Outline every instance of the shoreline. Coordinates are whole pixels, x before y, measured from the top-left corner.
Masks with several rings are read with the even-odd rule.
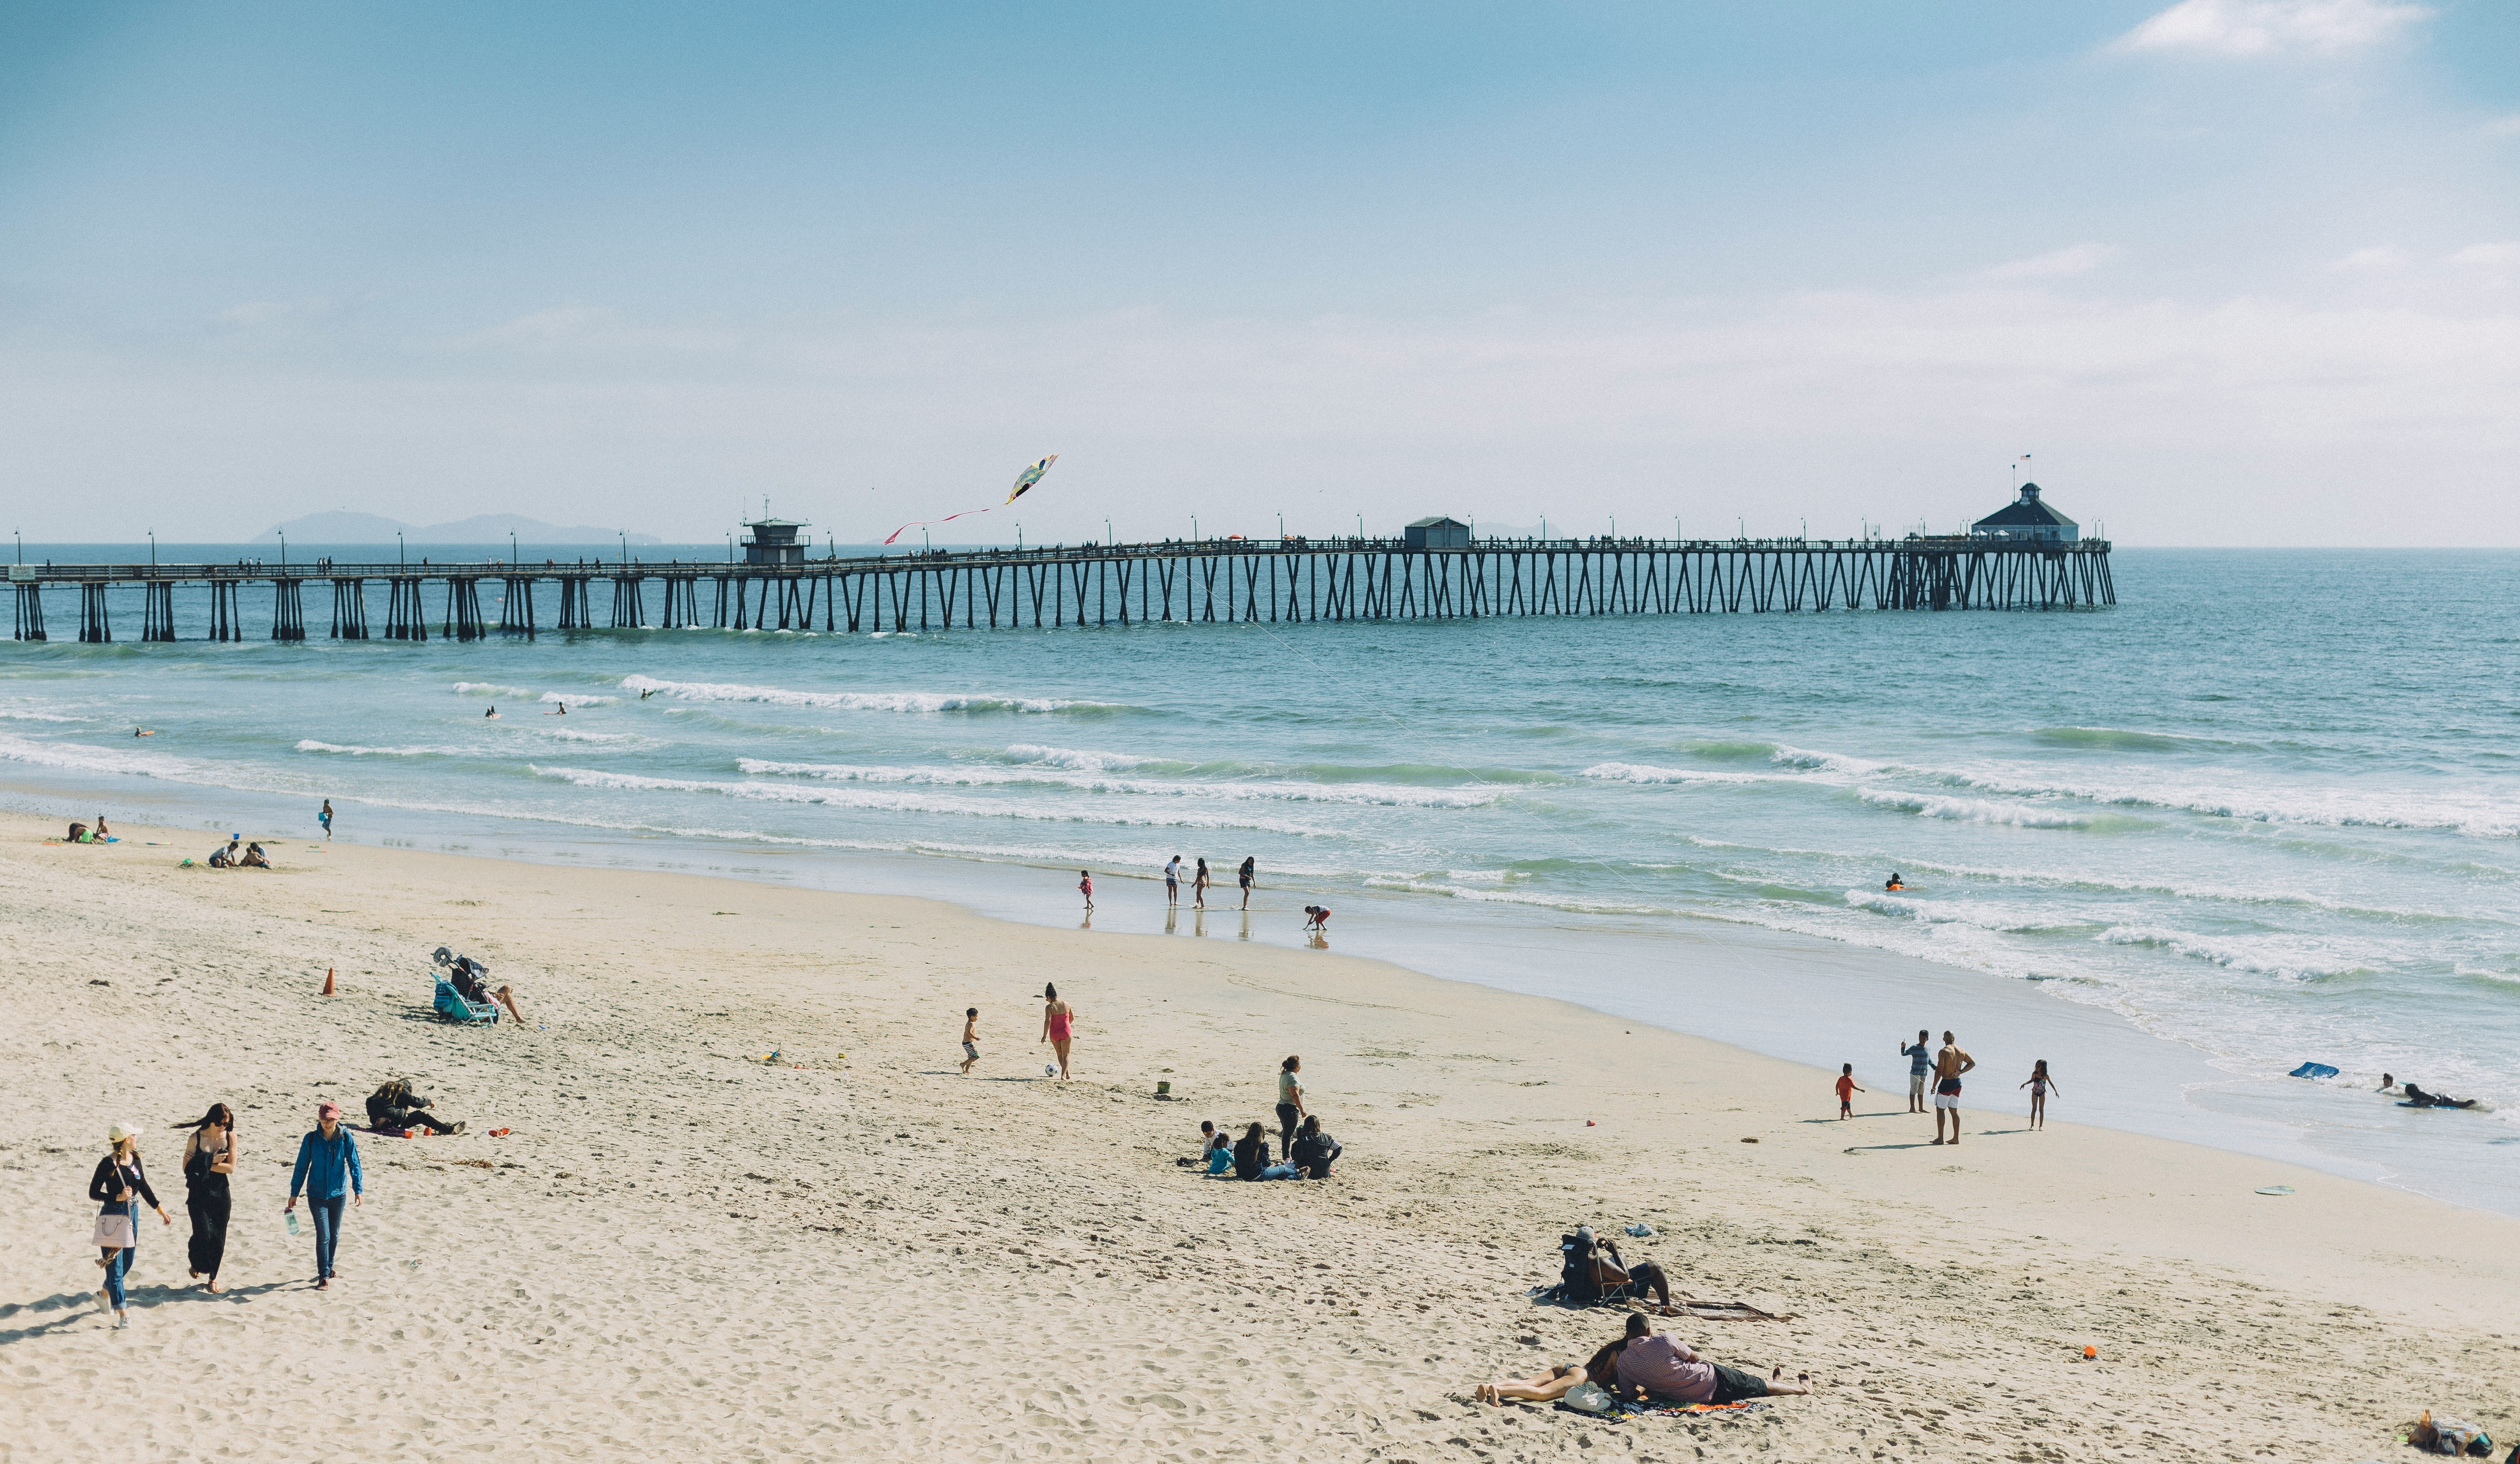
[[[163,1454],[315,1447],[349,1428],[386,1458],[564,1447],[618,1458],[788,1451],[822,1457],[1370,1458],[1754,1455],[1927,1459],[2039,1448],[2057,1458],[2225,1457],[2273,1439],[2338,1456],[2374,1451],[2422,1405],[2504,1426],[2520,1356],[2502,1301],[2520,1280],[2520,1222],[2290,1166],[2059,1121],[2044,1135],[1975,1113],[1961,1150],[1933,1149],[1891,1092],[1846,1123],[1807,1069],[1702,1039],[1341,954],[1012,925],[940,903],[651,871],[570,869],[375,847],[284,845],[275,872],[175,869],[173,848],[46,846],[32,819],[0,819],[9,936],[27,975],[27,1020],[8,1037],[8,1181],[30,1201],[0,1221],[0,1340],[18,1366],[1,1388],[42,1458],[130,1453],[130,1426]],[[1741,1420],[1598,1420],[1468,1401],[1472,1383],[1586,1353],[1616,1332],[1617,1313],[1534,1306],[1562,1228],[1636,1220],[1662,1232],[1629,1248],[1663,1262],[1683,1294],[1795,1313],[1792,1323],[1675,1323],[1719,1357],[1811,1371],[1822,1391]],[[173,1171],[164,1127],[213,1094],[239,1103],[247,1147],[224,1299],[180,1290],[182,1225],[144,1236],[132,1331],[106,1331],[87,1303],[85,1178],[108,1117],[141,1121],[159,1175]],[[370,1195],[344,1239],[345,1286],[318,1296],[274,1220],[292,1133],[317,1093],[352,1100],[390,1072],[416,1078],[474,1131],[440,1141],[369,1140]],[[1347,1156],[1325,1184],[1219,1185],[1178,1170],[1200,1118],[1264,1120],[1277,1055],[1291,1049]],[[427,951],[444,940],[516,982],[530,1027],[457,1029],[427,1019]],[[1037,1079],[1041,980],[1056,980],[1079,1009],[1078,1082]],[[100,1380],[173,1374],[212,1347],[233,1382],[212,1398]],[[960,1080],[953,1041],[965,1003],[983,1007],[983,1071]],[[748,1061],[774,1045],[805,1067]]]
[[[1592,1010],[1715,1041],[1834,1077],[1837,1061],[1855,1060],[1859,1082],[1896,1086],[1906,1073],[1892,1047],[1915,1027],[1958,1030],[1982,1062],[1972,1099],[1990,1113],[2027,1114],[2010,1070],[2048,1056],[2064,1087],[2057,1107],[2113,1131],[2163,1137],[2291,1164],[2508,1217],[2520,1217],[2520,1167],[2427,1166],[2422,1150],[2408,1151],[2406,1118],[2362,1089],[2233,1075],[2192,1044],[2152,1033],[2113,1008],[2062,998],[2031,984],[1857,944],[1711,919],[1646,929],[1600,916],[1566,925],[1520,908],[1502,911],[1390,890],[1366,893],[1363,913],[1333,927],[1331,950],[1389,961],[1438,980],[1571,1001]],[[959,854],[821,849],[557,824],[522,817],[469,816],[482,827],[461,835],[416,828],[384,845],[560,867],[640,867],[834,892],[943,900],[974,914],[1056,930],[1076,922],[1071,875],[1042,865]],[[1159,899],[1106,901],[1096,916],[1105,931],[1253,942],[1230,910],[1211,913],[1214,930],[1196,923],[1187,898],[1168,923]],[[1303,890],[1268,887],[1257,942],[1294,950]],[[115,787],[126,806],[200,804],[202,788],[178,783],[170,791]],[[64,792],[16,777],[0,782],[0,802],[60,804]],[[266,808],[273,821],[304,812],[296,795],[240,792],[228,801]],[[1097,868],[1096,879],[1140,893],[1160,887],[1154,875]],[[347,797],[341,806],[414,813],[410,806]],[[1790,967],[1794,981],[1779,989],[1776,973]]]

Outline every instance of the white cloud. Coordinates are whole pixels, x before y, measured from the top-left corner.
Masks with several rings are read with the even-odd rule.
[[[2223,57],[2257,57],[2292,53],[2338,55],[2389,41],[2433,13],[2429,8],[2397,0],[2183,0],[2139,23],[2115,44],[2115,50],[2182,52]]]
[[[2520,242],[2496,242],[2473,244],[2456,251],[2450,256],[2450,262],[2458,265],[2489,268],[2500,268],[2520,264]]]
[[[2482,130],[2489,136],[2499,137],[2520,137],[2520,113],[2494,119],[2487,123]]]
[[[2038,255],[1994,266],[1984,272],[1983,278],[1995,281],[2010,281],[2055,279],[2086,273],[2115,258],[2121,251],[2114,245],[2095,243],[2084,243]]]
[[[2390,271],[2402,268],[2408,262],[2408,255],[2397,246],[2383,244],[2357,249],[2334,261],[2333,268],[2370,272]]]

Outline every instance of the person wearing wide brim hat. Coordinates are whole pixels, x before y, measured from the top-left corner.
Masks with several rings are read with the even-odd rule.
[[[95,1229],[95,1242],[101,1252],[98,1263],[105,1271],[105,1285],[97,1294],[101,1309],[114,1311],[116,1328],[128,1326],[126,1279],[137,1249],[139,1202],[144,1200],[168,1226],[173,1220],[149,1184],[137,1147],[138,1131],[133,1126],[117,1123],[109,1129],[110,1149],[93,1174],[88,1197],[102,1204]]]

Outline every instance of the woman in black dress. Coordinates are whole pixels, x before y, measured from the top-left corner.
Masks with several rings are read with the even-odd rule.
[[[176,1126],[194,1131],[184,1146],[183,1165],[191,1228],[188,1262],[190,1274],[213,1294],[222,1290],[218,1281],[231,1207],[230,1180],[238,1155],[233,1110],[225,1103],[213,1103],[202,1118],[194,1124]]]

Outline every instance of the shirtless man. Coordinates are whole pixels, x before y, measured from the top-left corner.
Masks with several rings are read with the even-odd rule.
[[[1961,1076],[1976,1066],[1973,1058],[1958,1046],[1953,1033],[1947,1030],[1943,1037],[1944,1044],[1935,1057],[1935,1113],[1938,1133],[1933,1143],[1939,1145],[1947,1141],[1943,1135],[1945,1114],[1950,1116],[1951,1133],[1948,1142],[1956,1145],[1960,1141],[1958,1101],[1962,1087]]]

